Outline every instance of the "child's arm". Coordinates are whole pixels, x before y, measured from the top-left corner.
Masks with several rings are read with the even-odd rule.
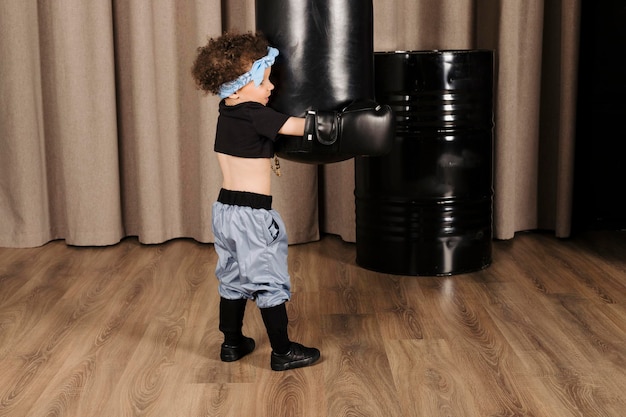
[[[285,122],[281,128],[278,133],[284,135],[297,136],[302,137],[304,134],[305,122],[306,118],[296,117],[292,116]]]

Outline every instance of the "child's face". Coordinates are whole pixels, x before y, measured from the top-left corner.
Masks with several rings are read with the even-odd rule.
[[[274,86],[269,79],[271,71],[271,66],[265,70],[263,81],[257,86],[252,81],[243,87],[236,93],[239,98],[238,102],[256,102],[263,105],[267,105],[271,92],[274,88]]]

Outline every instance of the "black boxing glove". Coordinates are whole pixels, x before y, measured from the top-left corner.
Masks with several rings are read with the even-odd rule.
[[[305,128],[303,140],[305,145],[300,148],[322,154],[335,154],[344,159],[356,156],[378,156],[390,153],[395,133],[395,117],[389,105],[381,105],[372,100],[356,100],[340,111],[309,110],[306,115]]]
[[[340,152],[357,156],[379,156],[387,154],[391,151],[395,134],[395,116],[390,106],[379,104],[372,100],[355,100],[341,111],[339,116],[340,124]]]

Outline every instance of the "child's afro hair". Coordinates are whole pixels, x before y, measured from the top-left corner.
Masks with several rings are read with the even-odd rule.
[[[249,32],[244,34],[232,33],[226,33],[216,38],[210,38],[205,46],[199,47],[197,56],[193,64],[191,72],[198,88],[206,93],[219,94],[219,88],[223,83],[232,81],[249,70],[253,62],[267,55],[268,41],[261,32],[253,33]]]

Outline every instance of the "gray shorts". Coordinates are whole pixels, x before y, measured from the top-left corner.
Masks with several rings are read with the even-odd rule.
[[[259,308],[273,307],[288,301],[291,295],[287,260],[288,242],[285,226],[278,212],[271,208],[271,197],[258,194],[221,190],[219,200],[213,204],[212,220],[215,239],[214,247],[218,255],[216,274],[219,281],[219,293],[223,298],[232,299],[246,298],[255,300]]]

